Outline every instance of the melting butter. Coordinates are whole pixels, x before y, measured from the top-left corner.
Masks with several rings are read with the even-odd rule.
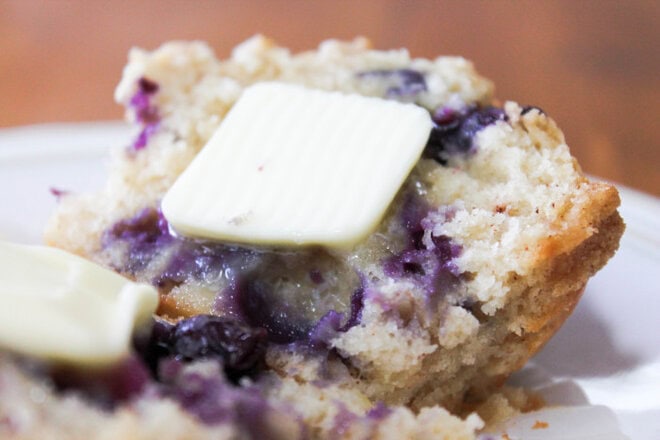
[[[377,98],[315,90],[284,83],[259,83],[246,89],[207,144],[164,197],[162,207],[164,215],[175,230],[183,235],[242,243],[273,245],[321,245],[344,248],[353,246],[375,229],[406,178],[421,155],[432,129],[432,122],[428,111],[418,106]]]

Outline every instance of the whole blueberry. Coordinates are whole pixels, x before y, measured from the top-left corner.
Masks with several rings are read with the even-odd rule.
[[[201,359],[214,359],[220,361],[228,378],[235,382],[241,377],[258,372],[263,363],[267,344],[267,335],[264,329],[247,326],[236,318],[227,316],[197,315],[172,324],[157,317],[148,336],[134,341],[136,350],[158,380],[163,380],[161,368],[167,360],[185,363]]]
[[[192,360],[200,358],[221,358],[226,369],[237,371],[251,370],[263,357],[266,346],[266,332],[262,329],[248,327],[234,318],[209,315],[198,315],[181,321],[175,326],[170,338],[170,349],[172,354],[185,360]]]

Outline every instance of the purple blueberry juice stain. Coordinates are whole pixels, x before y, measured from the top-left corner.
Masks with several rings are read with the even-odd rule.
[[[142,129],[138,134],[132,145],[133,151],[138,151],[146,147],[148,140],[152,134],[156,132],[158,128],[158,123],[145,124]]]
[[[49,192],[55,197],[58,202],[64,197],[71,193],[70,192],[70,191],[54,187],[49,187]]]
[[[215,378],[207,378],[198,374],[190,373],[188,374],[182,374],[180,378],[169,387],[166,388],[166,395],[179,402],[180,405],[190,413],[195,415],[204,423],[210,424],[229,423],[232,415],[234,402],[227,402],[225,397],[229,394],[227,388],[223,381]]]
[[[365,290],[363,281],[363,286],[355,290],[351,296],[351,301],[350,312],[346,321],[339,329],[340,332],[346,332],[351,328],[359,324],[361,320],[364,306],[364,292]]]
[[[285,412],[271,405],[256,385],[245,385],[237,387],[225,380],[218,363],[207,362],[201,367],[188,367],[175,360],[167,359],[162,361],[159,370],[160,384],[158,388],[160,394],[176,401],[186,411],[207,425],[229,424],[238,430],[239,438],[258,439],[278,438],[277,431],[271,423],[275,420],[275,426],[285,418],[290,426],[297,426],[298,430],[292,438],[305,438],[303,425],[294,413]]]
[[[222,294],[222,310],[231,310],[235,316],[239,316],[249,325],[267,328],[270,342],[285,344],[306,340],[317,322],[329,311],[339,311],[350,308],[350,297],[346,295],[345,302],[341,301],[343,289],[332,288],[339,278],[335,275],[326,278],[319,266],[329,270],[334,263],[330,263],[331,257],[325,251],[315,248],[293,252],[266,252],[258,254],[257,261],[250,269],[234,271],[234,278],[230,288]],[[320,283],[309,274],[315,272],[323,279]],[[357,285],[359,278],[353,273]]]
[[[146,145],[150,136],[157,131],[160,121],[160,117],[158,109],[152,102],[152,98],[159,90],[159,85],[155,82],[145,77],[141,77],[138,81],[137,86],[137,90],[130,100],[128,105],[135,113],[136,119],[142,128],[132,146],[133,150],[136,151],[143,149]]]
[[[316,349],[328,349],[330,341],[342,333],[346,332],[360,323],[364,306],[365,287],[364,286],[364,279],[362,276],[362,286],[356,289],[351,296],[351,303],[348,311],[348,315],[332,310],[326,313],[307,333],[306,338],[306,342],[309,348]]]
[[[333,426],[330,433],[329,438],[341,438],[347,435],[352,425],[356,423],[360,418],[359,416],[346,408],[346,406],[341,403],[338,403],[338,410],[333,420]]]
[[[392,409],[390,408],[382,402],[379,402],[367,412],[366,417],[375,421],[381,421],[386,418],[392,413]]]
[[[125,257],[121,260],[124,267],[116,267],[118,271],[140,278],[142,272],[149,268],[150,282],[160,289],[161,295],[167,295],[176,287],[190,281],[199,282],[207,286],[218,286],[215,314],[231,316],[252,328],[265,330],[270,343],[286,344],[307,339],[314,326],[325,313],[336,310],[342,314],[341,306],[347,309],[347,322],[354,326],[360,315],[356,293],[352,298],[347,295],[345,307],[341,301],[323,303],[323,294],[311,295],[310,290],[326,291],[335,296],[334,284],[326,279],[323,271],[328,269],[332,257],[319,248],[285,253],[269,250],[232,246],[215,242],[187,239],[173,234],[161,212],[152,208],[141,211],[135,217],[119,221],[104,233],[103,242],[106,249],[117,246],[125,250]],[[158,266],[149,266],[156,259]],[[339,279],[336,275],[329,279]]]
[[[173,365],[169,365],[166,361],[162,373],[160,391],[164,396],[171,398],[179,403],[181,407],[204,423],[211,425],[227,423],[232,425],[241,431],[242,438],[270,438],[274,431],[268,424],[273,417],[292,417],[277,410],[268,403],[257,387],[253,386],[236,387],[227,382],[218,368],[207,368],[213,364],[208,364],[202,369],[196,369]]]
[[[165,268],[151,283],[166,291],[183,283],[189,279],[204,280],[211,280],[218,277],[232,278],[235,273],[248,271],[259,262],[258,253],[245,248],[230,246],[214,243],[175,238],[178,247]]]
[[[426,244],[423,239],[426,233],[433,228],[433,223],[425,220],[432,209],[419,195],[411,194],[404,201],[400,221],[407,234],[407,246],[400,251],[386,258],[382,263],[384,272],[387,276],[397,279],[410,279],[425,290],[429,300],[436,299],[438,293],[451,289],[458,281],[460,275],[454,259],[460,255],[461,248],[448,237],[430,235],[432,242]]]
[[[389,99],[410,98],[414,98],[421,93],[427,91],[427,85],[423,73],[412,69],[380,69],[378,70],[371,70],[358,73],[358,78],[363,79],[377,80],[383,83],[385,88],[385,98]]]
[[[478,132],[498,121],[507,121],[507,116],[502,109],[490,106],[485,108],[469,107],[461,111],[445,108],[439,108],[432,115],[434,126],[424,152],[424,157],[434,159],[441,164],[445,166],[450,156],[458,154],[471,154],[475,152],[474,138]]]
[[[72,367],[61,367],[51,371],[50,376],[57,389],[61,392],[74,392],[82,395],[89,401],[102,408],[110,410],[120,404],[140,395],[151,382],[151,375],[145,364],[137,357],[133,356],[128,358],[116,365],[100,370],[85,370]]]
[[[311,349],[324,349],[328,348],[328,342],[338,336],[345,314],[332,310],[324,315],[308,333],[308,344]]]
[[[379,402],[370,410],[366,414],[362,415],[357,414],[351,411],[342,403],[337,403],[338,410],[333,420],[333,424],[329,438],[342,438],[348,434],[354,425],[361,425],[363,430],[371,432],[363,438],[370,438],[375,435],[378,423],[388,417],[393,411],[383,403]]]
[[[414,249],[421,249],[423,245],[422,241],[425,230],[423,223],[424,218],[429,214],[431,208],[427,202],[415,193],[409,193],[404,198],[400,215],[400,221],[404,228],[407,234],[408,247]]]
[[[125,266],[117,269],[132,276],[145,268],[157,253],[174,242],[174,238],[169,232],[167,222],[161,212],[153,208],[145,208],[134,217],[117,222],[105,232],[102,238],[102,245],[106,248],[119,242],[127,245],[127,253]]]

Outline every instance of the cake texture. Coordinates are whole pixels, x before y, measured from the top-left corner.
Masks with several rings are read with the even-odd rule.
[[[218,60],[206,43],[170,42],[151,52],[133,48],[115,95],[136,131],[133,140],[113,151],[107,184],[97,193],[63,195],[46,231],[46,243],[74,252],[159,289],[161,301],[152,327],[135,337],[135,353],[126,363],[92,375],[58,370],[7,354],[0,361],[0,430],[3,438],[381,438],[477,438],[483,429],[488,405],[504,414],[526,404],[525,398],[500,390],[509,374],[520,368],[549,339],[575,307],[587,281],[614,254],[624,227],[617,210],[619,198],[615,187],[586,179],[569,151],[561,131],[540,108],[493,100],[494,87],[463,58],[412,59],[406,50],[376,51],[362,38],[351,42],[325,41],[314,51],[294,54],[259,35],[238,46],[227,60]],[[414,103],[428,110],[435,125],[422,157],[406,180],[376,231],[352,249],[250,247],[184,238],[172,232],[159,208],[162,197],[214,132],[246,87],[259,81],[280,81],[320,89]]]

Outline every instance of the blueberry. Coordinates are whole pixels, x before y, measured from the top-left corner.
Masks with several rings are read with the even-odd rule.
[[[158,92],[160,86],[155,82],[145,77],[141,77],[137,83],[138,89],[129,101],[129,106],[135,113],[137,121],[142,125],[142,129],[134,141],[132,146],[134,151],[140,150],[146,146],[149,137],[157,130],[161,118],[157,107],[152,102],[152,96]]]
[[[488,126],[498,121],[504,121],[508,118],[502,109],[488,106],[480,109],[474,108],[469,108],[461,112],[450,109],[437,109],[432,116],[434,122],[434,126],[424,152],[425,157],[434,159],[442,164],[446,164],[450,155],[459,154],[467,154],[474,151],[474,138],[477,133]]]
[[[494,107],[486,107],[476,111],[468,115],[462,123],[460,129],[460,134],[463,138],[472,140],[476,133],[490,125],[498,121],[502,121],[506,120],[506,115],[503,109]]]
[[[461,251],[461,247],[453,242],[449,237],[444,235],[438,236],[432,235],[432,241],[434,245],[433,253],[437,256],[436,257],[444,262],[449,262],[450,260],[459,256]]]
[[[159,86],[156,82],[145,77],[141,77],[138,81],[138,86],[140,91],[146,95],[150,95],[155,93],[159,90]]]
[[[312,348],[319,348],[328,349],[328,342],[335,337],[341,332],[345,332],[349,330],[360,323],[364,306],[364,294],[365,290],[364,286],[365,280],[361,280],[362,285],[354,291],[351,297],[351,303],[348,316],[345,320],[346,313],[342,313],[332,310],[326,313],[310,330],[306,336],[308,346]]]
[[[312,323],[303,319],[295,308],[288,303],[285,299],[281,298],[273,292],[271,284],[257,278],[249,278],[240,283],[238,301],[241,312],[250,325],[265,328],[268,334],[268,340],[277,343],[288,343],[300,340],[306,337],[312,327]]]
[[[157,92],[159,88],[158,84],[144,77],[143,77],[138,80],[138,89],[135,94],[131,97],[130,105],[136,113],[138,121],[145,124],[155,123],[159,120],[157,108],[151,104],[151,96]]]
[[[359,323],[361,319],[364,306],[364,287],[361,286],[352,293],[351,300],[350,313],[347,320],[342,327],[341,326],[338,331],[345,332]]]
[[[413,97],[427,90],[427,86],[425,78],[421,72],[411,69],[381,69],[362,72],[358,74],[358,78],[373,78],[383,82],[386,88],[385,98]]]
[[[153,208],[145,208],[134,217],[118,222],[105,232],[103,239],[104,246],[109,246],[121,241],[129,246],[125,266],[118,269],[133,275],[146,267],[154,256],[165,246],[171,244],[175,238],[169,233],[168,224],[161,212]]]
[[[446,107],[440,107],[432,114],[432,118],[437,130],[445,132],[458,128],[458,127],[464,118],[474,108],[468,108],[462,111]]]
[[[111,238],[134,241],[137,243],[155,242],[161,237],[169,234],[167,222],[161,212],[153,208],[145,208],[134,217],[118,222],[110,229],[109,234]]]
[[[452,244],[447,237],[442,237],[443,247],[431,249],[406,249],[385,259],[383,263],[383,270],[387,276],[400,279],[404,278],[409,279],[417,283],[431,296],[455,284],[457,280],[456,267],[452,260],[460,252],[460,247]],[[443,240],[448,240],[445,245]]]
[[[375,405],[367,412],[366,417],[375,421],[380,421],[388,417],[392,413],[392,409],[387,406],[382,402],[379,402]]]
[[[307,336],[308,340],[308,345],[312,348],[321,348],[328,349],[328,342],[332,339],[336,337],[342,326],[342,321],[345,314],[332,310],[324,315],[309,332]]]
[[[425,276],[429,269],[425,268],[428,257],[428,252],[425,250],[407,249],[386,259],[384,263],[384,270],[387,275],[394,278],[413,277],[419,276],[421,277]]]
[[[198,315],[191,318],[185,319],[175,325],[169,337],[169,350],[171,355],[186,361],[190,361],[202,358],[220,358],[228,376],[233,377],[252,370],[260,364],[264,357],[266,346],[266,333],[264,329],[248,327],[234,318],[208,315]]]
[[[267,335],[264,329],[247,326],[236,318],[227,316],[198,315],[180,321],[174,325],[157,317],[149,335],[143,338],[137,338],[134,342],[135,349],[155,377],[161,381],[167,381],[170,374],[165,366],[170,364],[175,366],[201,359],[217,360],[221,363],[228,378],[235,382],[241,377],[258,372],[263,363],[267,344]]]

